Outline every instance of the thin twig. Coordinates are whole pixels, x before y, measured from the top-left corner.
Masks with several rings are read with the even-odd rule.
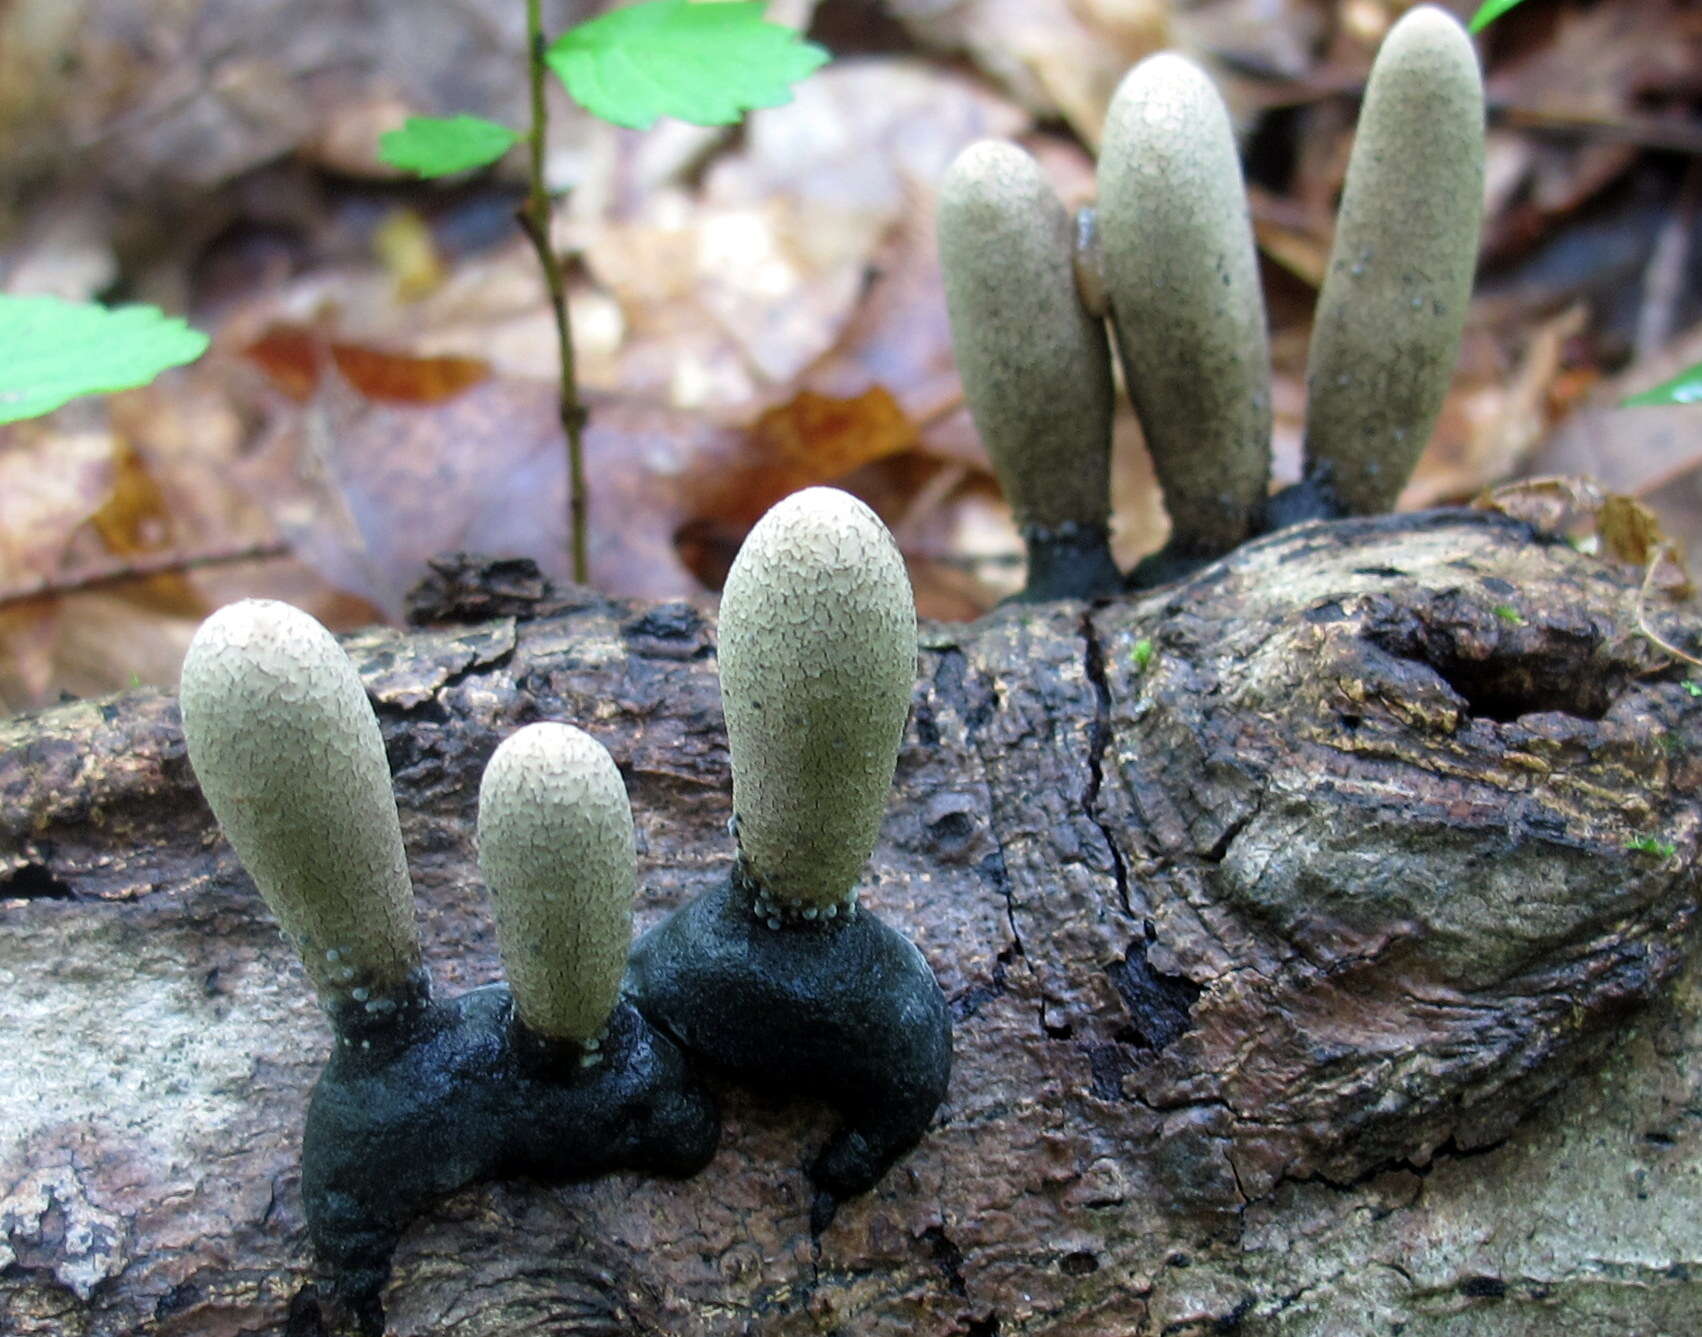
[[[1696,667],[1702,667],[1702,660],[1692,656],[1660,635],[1653,627],[1648,618],[1646,604],[1657,570],[1669,556],[1669,550],[1664,548],[1655,553],[1648,564],[1635,601],[1634,612],[1638,628],[1646,638],[1667,654]]]
[[[1536,133],[1573,137],[1588,141],[1628,143],[1642,147],[1702,156],[1702,134],[1692,122],[1678,122],[1650,116],[1618,115],[1593,115],[1587,112],[1558,110],[1500,102],[1492,98],[1489,104],[1490,115],[1500,123]]]
[[[530,178],[527,198],[517,217],[532,244],[544,273],[557,329],[560,353],[560,418],[566,438],[568,453],[568,517],[574,579],[582,584],[588,582],[587,509],[583,454],[583,435],[588,415],[578,396],[573,342],[562,265],[551,244],[551,203],[545,185],[544,160],[547,132],[547,110],[545,96],[545,49],[541,17],[541,0],[527,0],[527,42],[532,120],[529,138]]]
[[[104,586],[166,574],[182,573],[211,567],[285,557],[292,551],[286,543],[270,541],[229,549],[218,549],[193,552],[168,552],[126,559],[122,562],[88,567],[68,574],[43,577],[27,584],[0,589],[0,607],[37,598],[82,593]]]

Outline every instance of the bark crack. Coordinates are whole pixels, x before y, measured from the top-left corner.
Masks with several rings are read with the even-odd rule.
[[[1104,652],[1090,605],[1083,611],[1080,627],[1084,642],[1084,672],[1095,693],[1096,707],[1089,734],[1088,777],[1081,800],[1084,813],[1101,834],[1109,855],[1119,902],[1125,914],[1133,916],[1129,893],[1128,872],[1122,853],[1099,809],[1099,799],[1104,779],[1105,765],[1113,734],[1111,726],[1111,693],[1106,673]]]
[[[963,723],[965,741],[975,759],[980,779],[988,794],[988,828],[995,849],[981,863],[981,873],[993,881],[1003,900],[1007,924],[1016,957],[1027,959],[1016,921],[1013,892],[1004,856],[1005,842],[1000,826],[997,801],[988,777],[989,769],[979,736],[982,719],[979,711],[968,708],[965,686],[967,660],[962,650],[955,646],[947,646],[940,651],[940,661],[934,677],[934,687],[953,702]]]
[[[961,1298],[968,1298],[967,1285],[961,1270],[964,1259],[962,1251],[949,1237],[940,1225],[926,1227],[921,1237],[928,1244],[933,1262],[944,1278],[951,1293]]]

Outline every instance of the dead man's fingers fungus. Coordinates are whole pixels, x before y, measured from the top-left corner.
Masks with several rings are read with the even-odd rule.
[[[1271,423],[1269,354],[1257,261],[1237,150],[1228,114],[1208,75],[1181,55],[1166,52],[1143,61],[1125,76],[1110,105],[1098,169],[1097,222],[1107,298],[1130,395],[1150,452],[1173,528],[1167,553],[1184,560],[1220,556],[1250,536],[1263,506],[1268,481]]]
[[[1108,548],[1110,454],[1113,386],[1103,321],[1084,307],[1071,260],[1075,224],[1031,157],[1015,145],[984,140],[965,149],[952,164],[939,190],[938,237],[954,349],[966,399],[1029,551],[1027,598],[1090,597],[1115,591],[1120,579]]]
[[[250,600],[215,613],[194,638],[183,672],[182,709],[192,765],[221,827],[306,964],[338,1039],[310,1100],[303,1140],[302,1199],[315,1251],[331,1273],[326,1301],[369,1334],[383,1331],[382,1294],[395,1244],[410,1219],[435,1197],[496,1173],[576,1180],[622,1168],[688,1175],[708,1161],[719,1133],[715,1106],[676,1048],[618,996],[630,928],[633,867],[632,821],[618,773],[605,752],[579,731],[555,724],[524,730],[499,749],[481,794],[481,854],[498,899],[499,935],[516,981],[434,1001],[420,957],[405,859],[382,738],[354,667],[328,633],[308,616],[283,604]]]
[[[892,538],[869,509],[844,493],[817,487],[783,500],[755,527],[736,559],[722,599],[720,661],[733,774],[737,859],[727,882],[673,912],[636,944],[626,983],[639,1010],[690,1052],[760,1088],[825,1099],[840,1113],[842,1124],[810,1169],[817,1192],[812,1221],[824,1229],[840,1200],[868,1189],[923,1136],[946,1089],[951,1060],[950,1016],[936,980],[914,944],[857,903],[854,888],[878,835],[915,677],[916,623],[908,579]]]
[[[410,884],[382,736],[358,675],[335,639],[311,616],[279,601],[248,600],[222,608],[204,622],[191,643],[182,672],[181,707],[192,767],[219,825],[298,953],[324,1005],[335,1012],[357,1005],[381,1014],[414,979],[421,963]]]
[[[563,723],[537,723],[521,729],[500,744],[483,774],[479,795],[478,842],[480,867],[493,903],[499,948],[519,1019],[541,1036],[592,1050],[617,1003],[630,941],[636,863],[631,812],[620,773],[608,752],[585,732]]]
[[[836,489],[811,487],[775,505],[751,532],[731,568],[722,596],[719,662],[733,773],[734,815],[744,874],[780,916],[831,915],[846,907],[876,841],[915,680],[917,647],[914,601],[902,557],[886,528],[864,504]]]
[[[1484,175],[1484,107],[1480,71],[1469,37],[1452,15],[1427,4],[1409,12],[1390,31],[1375,60],[1359,118],[1325,282],[1321,290],[1309,354],[1306,441],[1308,467],[1349,515],[1390,510],[1416,463],[1438,418],[1457,357],[1478,251]]]

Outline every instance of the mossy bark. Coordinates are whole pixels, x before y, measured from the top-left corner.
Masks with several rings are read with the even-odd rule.
[[[885,1179],[812,1240],[804,1164],[832,1126],[827,1110],[727,1092],[725,1140],[707,1171],[683,1185],[619,1176],[582,1186],[485,1185],[450,1198],[408,1230],[384,1301],[395,1333],[917,1334],[1424,1334],[1702,1331],[1702,972],[1689,956],[1702,818],[1702,704],[1636,631],[1635,588],[1592,560],[1494,517],[1453,513],[1303,526],[1247,545],[1180,585],[1124,601],[1011,608],[970,627],[925,626],[920,679],[864,901],[917,942],[952,1002],[957,1060],[937,1125]],[[27,1334],[323,1332],[303,1228],[298,1163],[307,1092],[329,1045],[305,978],[198,800],[171,699],[135,693],[0,722],[0,982],[11,1019],[0,1072],[0,1328]],[[643,609],[582,598],[533,603],[534,617],[354,637],[348,644],[378,708],[397,784],[431,969],[443,994],[491,981],[497,962],[471,848],[478,774],[500,737],[536,717],[575,720],[608,745],[628,777],[640,836],[640,927],[728,876],[730,796],[710,622],[682,605]]]

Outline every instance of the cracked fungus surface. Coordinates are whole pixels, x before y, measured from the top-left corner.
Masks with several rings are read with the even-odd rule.
[[[813,488],[793,495],[772,508],[748,537],[729,574],[720,609],[720,669],[732,762],[738,842],[748,876],[784,902],[821,908],[838,903],[850,892],[876,841],[915,678],[917,648],[914,600],[901,556],[883,524],[863,503],[835,489]]]
[[[583,1045],[597,1036],[617,1001],[630,938],[636,859],[631,809],[619,771],[607,750],[583,731],[562,723],[539,723],[521,729],[500,745],[483,774],[479,800],[479,864],[493,903],[500,951],[520,1016],[534,1032]]]
[[[310,616],[278,601],[249,600],[220,609],[202,625],[190,646],[182,674],[181,707],[192,767],[221,829],[301,958],[322,1001],[380,1003],[420,962],[411,891],[391,780],[378,724],[353,665],[331,635]]]

